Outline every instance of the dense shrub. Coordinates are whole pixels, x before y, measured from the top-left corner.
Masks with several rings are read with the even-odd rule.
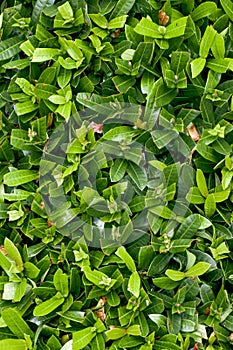
[[[212,1],[176,0],[161,1],[149,0],[74,0],[64,1],[44,0],[30,1],[4,0],[1,5],[0,28],[0,228],[0,288],[1,292],[0,349],[76,350],[133,349],[148,350],[231,349],[233,344],[233,313],[232,309],[233,259],[233,194],[232,190],[233,164],[233,102],[232,98],[233,86],[233,2],[229,0]]]

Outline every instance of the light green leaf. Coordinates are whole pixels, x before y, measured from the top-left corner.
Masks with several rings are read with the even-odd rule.
[[[216,210],[216,203],[214,194],[213,193],[208,195],[205,201],[204,208],[206,216],[209,217],[213,216]]]
[[[127,17],[127,15],[122,15],[124,16],[121,16],[111,19],[109,23],[108,24],[108,29],[111,29],[120,28],[124,27]]]
[[[116,340],[121,338],[127,334],[127,331],[126,330],[122,328],[117,328],[116,326],[116,328],[106,331],[105,334],[106,335],[108,340]]]
[[[131,275],[129,279],[127,290],[130,292],[137,298],[139,297],[140,293],[141,280],[139,275],[137,271],[134,271]]]
[[[53,281],[54,283],[54,285],[57,291],[61,293],[64,297],[67,297],[69,292],[68,281],[68,276],[60,269],[58,269],[54,275]]]
[[[43,62],[54,59],[54,58],[58,56],[62,53],[60,49],[50,48],[36,48],[34,52],[33,53],[32,62],[39,62],[37,63]]]
[[[166,270],[165,274],[173,281],[179,281],[185,278],[185,273],[183,272],[169,269],[167,270]]]
[[[65,300],[64,297],[63,298],[59,292],[56,295],[49,299],[39,304],[35,307],[33,312],[34,316],[44,316],[50,313],[59,307],[64,301]]]
[[[217,4],[212,1],[206,1],[204,2],[195,8],[191,15],[193,21],[197,21],[202,18],[210,16],[213,13],[217,10]],[[221,1],[224,2],[224,1],[225,0]]]
[[[157,215],[162,218],[167,219],[171,219],[176,217],[176,215],[172,210],[165,206],[156,206],[154,207],[153,207],[149,209],[150,211],[151,212]]]
[[[224,10],[230,19],[232,20],[233,16],[233,4],[231,0],[220,0],[220,2]]]
[[[4,340],[0,340],[0,346],[1,350],[27,350],[28,348],[26,341],[22,339],[2,339]]]
[[[8,328],[12,331],[11,332],[19,338],[24,338],[24,334],[30,335],[33,339],[34,334],[22,317],[16,308],[7,308],[2,311],[1,315]]]
[[[73,17],[74,13],[73,15],[73,10],[69,2],[67,0],[66,2],[58,7],[58,10],[61,15],[63,19],[67,21],[75,19]]]
[[[191,66],[192,78],[196,78],[203,70],[205,66],[206,62],[206,59],[204,58],[200,57],[195,59],[191,62]]]
[[[87,327],[84,329],[73,333],[73,339],[72,350],[79,350],[85,348],[92,340],[95,337],[96,333],[96,328],[94,327]]]
[[[21,116],[26,114],[29,113],[36,111],[38,109],[38,105],[33,103],[31,100],[28,100],[28,101],[20,103],[17,103],[16,106],[16,112],[18,116]]]
[[[222,202],[228,199],[228,198],[230,194],[230,190],[224,190],[226,191],[222,191],[214,192],[213,195],[216,203]]]
[[[176,20],[166,27],[166,33],[165,31],[164,39],[169,39],[182,36],[183,35],[184,35],[186,27],[188,17],[183,17]]]
[[[214,71],[218,73],[225,73],[228,69],[230,64],[227,58],[217,58],[219,59],[214,59],[208,60],[207,64],[206,66]]]
[[[92,21],[100,27],[105,29],[106,27],[107,29],[108,23],[108,22],[104,15],[103,15],[99,13],[95,14],[91,14],[89,15]]]
[[[17,248],[11,240],[6,237],[4,241],[4,247],[9,257],[14,261],[15,261],[16,265],[20,267],[23,267],[23,261],[18,249]]]
[[[212,26],[208,26],[206,29],[204,34],[201,40],[199,51],[199,54],[201,58],[207,58],[209,51],[213,44],[217,33],[216,30],[214,30]]]
[[[127,267],[131,272],[135,272],[136,270],[136,266],[134,262],[134,261],[130,255],[127,251],[125,247],[122,246],[118,248],[115,254],[121,258],[124,263],[125,263]]]
[[[58,95],[52,95],[47,99],[51,102],[55,104],[62,105],[66,103],[66,100],[64,96]]]
[[[161,39],[163,38],[163,35],[159,32],[159,28],[160,28],[158,25],[148,18],[142,18],[140,22],[138,23],[134,29],[136,33],[154,38]]]
[[[214,41],[212,44],[211,49],[213,54],[216,59],[223,59],[225,55],[225,44],[224,39],[222,35],[218,33],[216,33]]]
[[[9,186],[11,187],[16,186],[33,181],[34,180],[38,179],[39,175],[37,171],[31,170],[15,170],[13,171],[8,173],[4,175],[4,183]]]
[[[190,188],[190,189],[188,193],[187,192],[186,198],[189,203],[196,204],[202,204],[206,201],[205,200],[202,196],[200,191],[199,191],[198,187],[194,187]]]
[[[209,263],[205,262],[199,262],[192,267],[186,272],[185,271],[185,276],[188,277],[196,277],[202,275],[208,271],[211,265]]]
[[[199,190],[203,197],[204,195],[205,199],[207,197],[209,192],[208,191],[206,180],[203,172],[201,169],[197,169],[196,176],[197,185]]]

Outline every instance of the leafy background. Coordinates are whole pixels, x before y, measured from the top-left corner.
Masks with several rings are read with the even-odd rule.
[[[1,4],[0,29],[0,144],[0,220],[1,230],[0,264],[1,268],[0,287],[1,292],[0,349],[48,349],[52,350],[105,349],[139,349],[144,350],[185,349],[231,349],[233,342],[233,320],[232,301],[233,265],[232,261],[233,205],[232,185],[233,169],[232,143],[233,139],[232,115],[233,67],[233,2],[229,0],[214,1],[94,0],[56,1],[52,0],[22,1],[5,0]],[[96,222],[102,221],[113,239],[105,241]],[[80,230],[76,230],[78,217],[81,221]],[[101,247],[89,243],[96,239]],[[65,133],[65,125],[69,126],[70,134]],[[142,149],[146,150],[146,160],[142,156]],[[96,180],[96,190],[90,185]],[[54,142],[46,143],[51,135]],[[77,170],[82,174],[80,183]],[[130,104],[129,113],[124,108]],[[87,107],[88,113],[81,113]]]

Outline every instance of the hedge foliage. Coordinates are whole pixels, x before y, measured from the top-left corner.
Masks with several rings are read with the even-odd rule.
[[[0,220],[0,312],[0,349],[15,350],[102,350],[106,349],[173,350],[231,350],[233,345],[233,252],[233,125],[233,2],[229,0],[202,1],[186,0],[71,0],[67,1],[45,0],[4,0],[1,4],[0,27]]]

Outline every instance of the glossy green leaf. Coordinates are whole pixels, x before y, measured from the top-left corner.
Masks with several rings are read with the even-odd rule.
[[[12,331],[11,332],[19,338],[23,339],[24,338],[24,334],[31,335],[29,336],[33,337],[33,333],[18,311],[14,308],[8,308],[3,310],[1,315],[8,328]]]
[[[0,340],[0,346],[2,350],[10,350],[8,349],[15,350],[26,350],[28,349],[26,341],[22,339],[2,339],[4,340]]]
[[[216,210],[216,203],[214,194],[209,194],[206,199],[205,201],[204,208],[206,216],[209,217],[213,216]]]
[[[128,269],[132,272],[136,272],[136,266],[134,262],[134,261],[130,255],[127,251],[125,247],[122,246],[118,248],[116,252],[116,255],[119,256],[126,265]]]
[[[215,2],[211,1],[206,1],[195,8],[191,15],[193,20],[196,21],[202,18],[209,16],[214,13],[217,9]]]
[[[0,44],[0,61],[6,60],[11,58],[16,55],[20,52],[20,46],[22,42],[23,42],[21,37],[17,36],[1,41]]]
[[[233,5],[231,0],[220,0],[220,2],[224,10],[230,19],[233,18]]]
[[[64,297],[62,297],[60,293],[57,293],[56,295],[49,299],[37,305],[34,309],[34,316],[44,316],[52,312],[60,306],[64,301]]]
[[[37,171],[29,170],[15,170],[11,172],[6,174],[4,177],[4,183],[8,186],[16,186],[24,184],[37,179],[39,176]]]
[[[94,327],[87,327],[82,330],[74,332],[73,335],[73,339],[72,350],[79,350],[85,348],[89,343],[90,345],[91,340],[95,337],[96,333],[96,328]]]
[[[197,58],[190,62],[192,63],[191,64],[192,78],[196,78],[203,70],[205,66],[206,62],[206,59],[201,57]]]
[[[137,271],[134,271],[130,276],[128,284],[127,290],[131,293],[137,298],[138,298],[140,294],[140,290],[141,282],[140,277]]]

